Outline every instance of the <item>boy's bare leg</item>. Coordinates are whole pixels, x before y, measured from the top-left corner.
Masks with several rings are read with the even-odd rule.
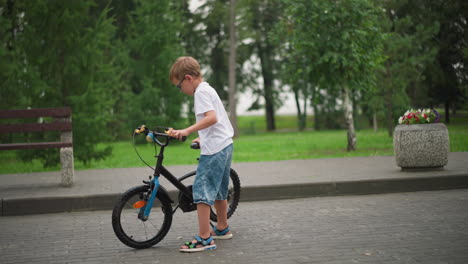
[[[199,236],[203,239],[209,238],[211,234],[210,233],[210,206],[206,204],[202,203],[198,203],[197,206],[197,210],[199,226]],[[183,248],[189,248],[185,245],[184,245],[180,247]],[[192,243],[197,243],[197,241],[192,239]],[[210,243],[214,245],[214,240]]]
[[[199,227],[199,236],[202,238],[208,238],[210,235],[210,211],[211,207],[208,205],[203,203],[199,203],[197,204],[197,208]]]
[[[227,218],[227,210],[228,206],[227,204],[227,200],[216,200],[215,203],[215,207],[218,221],[217,224],[217,230],[223,230],[228,227]]]
[[[227,200],[216,200],[215,203],[215,207],[218,221],[217,224],[217,229],[219,230],[223,230],[228,226],[227,221]]]

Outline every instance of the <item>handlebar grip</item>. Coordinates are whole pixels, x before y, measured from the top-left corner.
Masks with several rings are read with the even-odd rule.
[[[135,133],[138,134],[139,134],[143,132],[147,129],[145,125],[141,125],[143,126],[137,128],[136,130],[135,128]]]
[[[197,142],[193,142],[190,146],[190,148],[195,149],[200,149],[200,144]]]
[[[172,128],[168,128],[163,132],[166,134],[170,136],[172,136],[169,134],[169,130]],[[182,142],[186,141],[187,137],[188,136],[183,136],[181,139]]]

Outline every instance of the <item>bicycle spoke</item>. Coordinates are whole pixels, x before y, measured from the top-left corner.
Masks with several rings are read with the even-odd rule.
[[[145,233],[145,237],[147,241],[148,239],[148,238],[146,226],[146,222],[142,222],[144,227]]]
[[[139,186],[124,193],[120,204],[114,208],[113,217],[113,225],[114,231],[119,239],[125,244],[131,247],[138,248],[147,248],[159,242],[167,233],[170,227],[172,220],[172,209],[168,200],[163,202],[157,197],[154,201],[154,209],[148,220],[139,219],[139,215],[143,209],[141,201],[143,201],[148,189],[148,186]],[[168,214],[164,211],[159,212],[156,208],[162,208],[167,206],[169,209]],[[142,208],[134,208],[134,206],[140,207]]]

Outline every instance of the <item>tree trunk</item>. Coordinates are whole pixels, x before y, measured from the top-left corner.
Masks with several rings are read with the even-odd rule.
[[[300,128],[299,126],[300,131],[304,131],[306,127],[307,115],[307,111],[308,93],[306,92],[305,91],[304,96],[303,110],[302,115],[300,121]]]
[[[270,47],[266,46],[267,47],[263,47],[259,42],[257,46],[261,64],[263,79],[264,88],[265,110],[267,125],[267,131],[273,131],[276,129],[274,111],[274,106],[273,83],[273,75],[271,59],[270,51]]]
[[[15,32],[17,28],[17,23],[16,25],[17,18],[15,12],[15,8],[14,1],[12,0],[8,0],[6,6],[7,11],[6,12],[6,17],[9,17],[11,20],[11,27],[10,31],[11,35],[11,40],[9,40],[6,44],[7,47],[9,51],[12,51],[14,47],[14,42],[16,39]]]
[[[272,131],[276,130],[275,120],[274,111],[274,106],[272,93],[271,90],[272,90],[270,87],[269,91],[264,91],[269,94],[265,95],[266,107],[265,105],[267,124],[267,129],[268,131]]]
[[[377,132],[378,130],[377,115],[375,111],[374,110],[373,117],[373,121],[372,119],[373,123],[373,126],[374,132]]]
[[[356,94],[355,90],[351,90],[353,91],[349,91],[350,98],[353,109],[353,120],[357,120],[357,114],[358,114],[356,98]],[[356,123],[355,126],[355,128],[359,129],[359,123]]]
[[[307,78],[304,78],[304,82],[302,91],[303,95],[304,102],[303,103],[303,108],[302,115],[300,121],[300,128],[299,126],[300,131],[301,131],[305,130],[306,126],[307,114],[307,106],[309,95],[309,89],[308,91],[309,84]]]
[[[236,91],[236,46],[237,42],[236,33],[235,17],[236,13],[235,11],[236,5],[236,0],[230,0],[230,26],[229,24],[230,41],[229,50],[230,48],[229,59],[229,88],[228,92],[229,96],[229,114],[230,120],[234,130],[234,137],[237,137],[239,134],[236,109],[237,104]]]
[[[293,90],[296,107],[297,111],[297,115],[298,125],[299,130],[301,130],[301,121],[302,113],[299,98],[299,88],[297,84],[293,84]]]
[[[318,108],[314,103],[313,108],[314,124],[314,130],[316,130],[316,131],[320,130],[319,121],[319,110]]]
[[[448,124],[450,123],[450,101],[448,100],[446,100],[445,105],[445,123]]]
[[[307,84],[305,80],[304,82],[301,90],[301,85],[297,84],[298,83],[294,84],[293,89],[294,94],[295,98],[295,102],[297,110],[298,126],[299,131],[303,131],[306,127],[307,110],[308,96],[309,98],[307,91]],[[300,92],[302,91],[304,101],[303,106],[301,109],[300,98]]]
[[[390,58],[385,61],[385,72],[382,84],[381,85],[383,88],[386,124],[389,137],[393,138],[394,123],[393,118],[393,82],[392,73],[390,67],[392,64]],[[388,16],[391,20],[392,25],[390,31],[391,32],[395,32],[395,18],[394,13],[390,9],[386,11]]]
[[[384,83],[382,83],[382,87],[384,88],[384,104],[386,109],[385,114],[387,125],[387,129],[389,137],[393,137],[393,102],[393,87],[391,73],[389,67],[390,69],[390,63],[388,60],[386,63],[386,72],[384,80]]]
[[[355,133],[353,114],[353,107],[352,103],[350,99],[349,90],[346,86],[343,90],[343,99],[344,109],[345,119],[347,127],[347,140],[348,142],[347,147],[347,151],[355,151],[356,149],[356,145],[357,141]]]
[[[310,100],[313,109],[314,123],[314,130],[318,131],[320,129],[318,120],[319,121],[318,117],[319,115],[319,111],[317,106],[314,102],[314,97],[315,99],[317,95],[318,97],[318,91],[317,91],[315,86],[312,86],[311,93],[311,102]]]

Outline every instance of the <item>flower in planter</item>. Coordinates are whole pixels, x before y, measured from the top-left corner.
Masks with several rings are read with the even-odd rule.
[[[422,124],[435,123],[439,121],[440,117],[439,113],[434,109],[413,109],[406,111],[406,112],[403,116],[399,118],[399,124]]]

